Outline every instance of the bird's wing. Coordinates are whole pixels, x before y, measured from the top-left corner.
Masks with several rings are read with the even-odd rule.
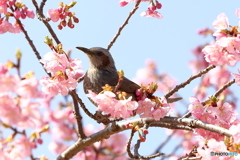
[[[125,77],[124,77],[122,81],[122,83],[119,88],[118,90],[123,91],[127,93],[134,93],[135,95],[135,91],[140,88],[140,86],[132,81]]]

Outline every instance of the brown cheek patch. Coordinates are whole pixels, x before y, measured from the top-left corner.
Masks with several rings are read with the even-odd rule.
[[[102,59],[102,63],[101,67],[105,67],[109,65],[110,61],[108,57],[105,55],[104,55],[100,58]]]

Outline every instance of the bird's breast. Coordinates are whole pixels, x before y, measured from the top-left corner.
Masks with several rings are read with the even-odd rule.
[[[96,93],[98,93],[102,91],[102,87],[108,84],[111,86],[115,86],[117,84],[118,80],[118,76],[117,71],[114,71],[102,69],[92,68],[94,69],[89,69],[85,75],[83,85],[84,85],[84,89],[85,93],[88,93],[88,90],[90,90]]]

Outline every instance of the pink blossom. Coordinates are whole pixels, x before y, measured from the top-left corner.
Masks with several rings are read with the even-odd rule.
[[[14,33],[14,28],[12,24],[7,21],[2,21],[2,23],[0,25],[0,34],[8,32]]]
[[[54,142],[49,143],[48,147],[50,151],[56,154],[61,154],[64,150],[68,148],[68,146],[62,143],[56,141],[52,141]]]
[[[105,140],[103,144],[101,145],[104,146],[107,148],[111,149],[111,152],[117,154],[123,154],[126,150],[127,140],[127,136],[126,138],[125,134],[115,134],[111,136],[110,135],[109,139]]]
[[[189,105],[188,109],[192,114],[194,117],[198,118],[202,117],[202,115],[204,112],[204,108],[202,104],[200,102],[196,97],[190,97],[189,100],[191,104]]]
[[[136,113],[140,115],[141,118],[150,117],[151,117],[152,113],[151,115],[151,109],[156,106],[156,103],[147,98],[143,99],[145,100],[138,101],[139,106],[136,111]]]
[[[131,97],[130,97],[126,100],[119,100],[115,107],[113,108],[115,109],[114,111],[111,115],[111,117],[116,118],[122,118],[126,119],[131,117],[132,115],[133,117],[133,112],[136,108],[137,110],[138,104],[136,101],[131,101]]]
[[[158,108],[153,110],[152,113],[152,118],[156,119],[154,120],[160,120],[158,119],[162,118],[167,115],[167,114],[170,110],[170,107],[160,107]]]
[[[18,23],[16,22],[14,23],[12,23],[14,30],[15,31],[11,33],[15,33],[16,34],[21,32],[22,31]],[[23,23],[22,25],[24,26]]]
[[[49,9],[48,11],[48,15],[51,19],[53,22],[57,22],[59,20],[60,16],[59,11],[58,13],[58,9]]]
[[[44,59],[41,59],[40,62],[42,62],[44,65],[44,67],[48,72],[53,74],[58,71],[64,71],[67,67],[69,64],[67,56],[64,54],[59,54],[55,52],[48,52],[48,53],[44,55]]]
[[[52,130],[52,134],[54,135],[54,139],[56,140],[60,139],[65,140],[69,140],[73,139],[75,131],[74,133],[74,131],[71,125],[69,125],[62,123],[58,123]]]
[[[77,85],[77,81],[74,79],[70,77],[68,79],[64,80],[62,80],[58,81],[58,79],[54,79],[46,77],[41,77],[43,78],[39,81],[43,86],[42,90],[43,92],[52,96],[59,94],[63,95],[63,96],[68,94],[68,92],[75,89]]]
[[[6,74],[8,72],[8,68],[3,64],[0,63],[0,77],[2,73],[3,74]]]
[[[0,94],[0,115],[2,122],[10,125],[15,125],[22,119],[21,110],[18,104],[17,106],[16,104],[12,98],[7,95],[3,95],[1,96]]]
[[[21,12],[19,10],[15,10],[14,13],[15,18],[18,19],[21,17]]]
[[[239,124],[237,125],[233,125],[229,128],[231,129],[229,129],[233,136],[234,143],[240,145],[240,125]]]
[[[204,47],[202,51],[205,55],[205,60],[211,64],[216,65],[221,65],[223,64],[223,60],[221,58],[221,54],[217,45],[215,44],[211,44],[213,45],[208,45],[205,47]]]
[[[226,64],[230,66],[234,66],[236,63],[236,62],[240,60],[239,50],[237,50],[239,46],[238,41],[239,41],[238,38],[232,37],[222,37],[222,38],[216,41],[216,43],[212,44],[207,46],[202,50],[205,55],[205,58],[208,63],[215,65],[221,65]]]
[[[39,81],[41,85],[43,85],[42,91],[47,94],[51,96],[54,96],[58,94],[59,92],[60,89],[61,91],[61,87],[59,83],[53,79],[52,79],[48,77],[42,77],[40,81]]]
[[[30,78],[28,78],[20,81],[18,84],[17,91],[16,91],[18,95],[22,96],[24,98],[37,98],[40,94],[38,88],[37,90],[38,84],[38,80],[34,77]]]
[[[220,30],[225,29],[229,27],[229,24],[228,19],[225,13],[222,13],[218,15],[216,20],[214,21],[212,25],[215,27],[213,28]]]
[[[14,146],[13,150],[9,153],[9,157],[12,159],[14,159],[19,160],[24,159],[30,156],[32,152],[31,153],[32,149],[32,144],[29,139],[24,136],[23,136],[18,139],[14,141]]]
[[[214,87],[218,89],[219,88],[230,80],[231,76],[229,72],[226,67],[220,67],[215,69],[211,72],[210,73],[208,81],[209,83],[206,85],[203,82],[203,86],[204,84],[206,87],[212,85],[217,87]]]
[[[26,14],[28,18],[32,18],[32,20],[35,16],[35,12],[34,14],[33,10],[27,9]]]
[[[39,103],[31,102],[30,103],[29,99],[24,99],[22,97],[19,103],[21,110],[21,117],[22,117],[20,121],[19,121],[17,125],[18,127],[23,129],[30,128],[39,128],[45,125],[44,119],[43,119],[39,109],[40,105]]]
[[[240,8],[236,9],[236,15],[239,19],[240,17]]]
[[[40,62],[44,64],[44,68],[52,75],[52,78],[47,77],[43,77],[40,81],[40,82],[43,86],[43,92],[51,95],[52,96],[56,95],[59,93],[62,95],[67,95],[69,91],[70,91],[76,88],[77,84],[77,79],[82,76],[83,71],[80,69],[81,67],[80,65],[81,61],[77,59],[71,60],[73,59],[68,59],[68,57],[64,54],[59,54],[55,52],[49,52],[43,57],[45,58],[40,60]]]
[[[232,76],[234,76],[236,84],[239,86],[240,86],[240,75],[239,74],[231,73]],[[240,73],[240,68],[238,68],[238,72]]]
[[[7,4],[3,3],[0,3],[0,13],[2,13],[6,14],[7,12]]]
[[[234,122],[236,119],[238,114],[229,103],[226,102],[222,105],[224,106],[218,107],[209,107],[208,110],[212,112],[210,113],[214,115],[218,118],[216,119],[222,123],[228,124],[230,127],[230,124]]]
[[[152,17],[156,18],[161,19],[163,18],[162,14],[158,13],[160,12],[148,10],[146,11],[141,13],[141,16],[148,17]]]
[[[227,148],[224,143],[223,141],[219,142],[214,139],[209,139],[207,143],[208,144],[202,143],[201,144],[197,149],[198,153],[199,153],[203,160],[209,160],[207,159],[216,160],[224,160],[227,158],[224,156],[213,156],[209,153],[214,152],[228,152]]]
[[[115,98],[116,95],[113,93],[109,91],[105,91],[103,94],[99,94],[94,97],[93,99],[98,105],[98,110],[101,111],[102,111],[107,114],[112,114],[114,112],[115,108],[115,106],[118,102]]]

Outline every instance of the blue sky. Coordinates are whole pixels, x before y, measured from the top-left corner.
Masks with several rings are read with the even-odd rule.
[[[160,11],[165,19],[160,19],[141,17],[139,14],[147,9],[148,2],[143,2],[135,15],[134,15],[113,46],[110,51],[112,54],[118,69],[123,69],[127,78],[134,78],[137,70],[143,67],[145,59],[152,59],[158,63],[158,68],[160,72],[165,71],[177,79],[179,83],[187,79],[192,73],[187,64],[193,57],[189,51],[198,45],[213,40],[210,38],[204,38],[197,35],[196,30],[206,27],[212,27],[212,22],[216,19],[217,15],[224,12],[228,17],[231,25],[237,25],[239,20],[235,15],[235,10],[240,7],[239,1],[235,0],[228,1],[218,0],[184,0],[180,1],[159,1],[163,6]],[[79,0],[76,6],[72,9],[76,14],[80,21],[73,29],[65,28],[59,32],[56,23],[50,23],[55,30],[65,50],[72,49],[72,57],[81,59],[84,70],[88,68],[88,61],[86,55],[76,49],[75,46],[92,47],[107,47],[107,46],[132,9],[135,4],[131,3],[125,7],[119,7],[118,0],[96,0],[88,1]],[[22,74],[30,70],[35,72],[38,78],[46,75],[25,39],[23,34],[12,34],[8,33],[0,36],[0,44],[1,48],[0,55],[0,63],[4,63],[9,59],[13,60],[16,48],[20,48],[23,54],[22,61]],[[42,56],[49,51],[48,46],[43,43],[45,36],[50,36],[43,24],[35,18],[34,20],[31,19],[23,20],[26,29]],[[163,133],[165,133],[161,128],[153,133],[152,139],[150,136],[146,145],[142,150],[144,154],[150,153],[153,148],[157,146],[156,139],[160,142],[164,139]],[[192,84],[180,91],[180,92],[186,99],[193,94],[192,89],[197,83],[197,81]],[[89,103],[82,90],[82,83],[78,88],[78,92],[80,96],[86,104],[94,109],[93,105]],[[44,14],[51,8],[57,8],[58,1],[47,1]],[[44,147],[40,147],[44,150],[39,150],[38,153],[51,155]],[[29,8],[34,9],[29,1],[23,0]],[[89,119],[84,119],[85,125],[94,121]],[[167,147],[165,151],[169,151],[172,147]],[[65,0],[64,3],[70,3],[70,0]],[[58,96],[59,100],[62,97]]]

